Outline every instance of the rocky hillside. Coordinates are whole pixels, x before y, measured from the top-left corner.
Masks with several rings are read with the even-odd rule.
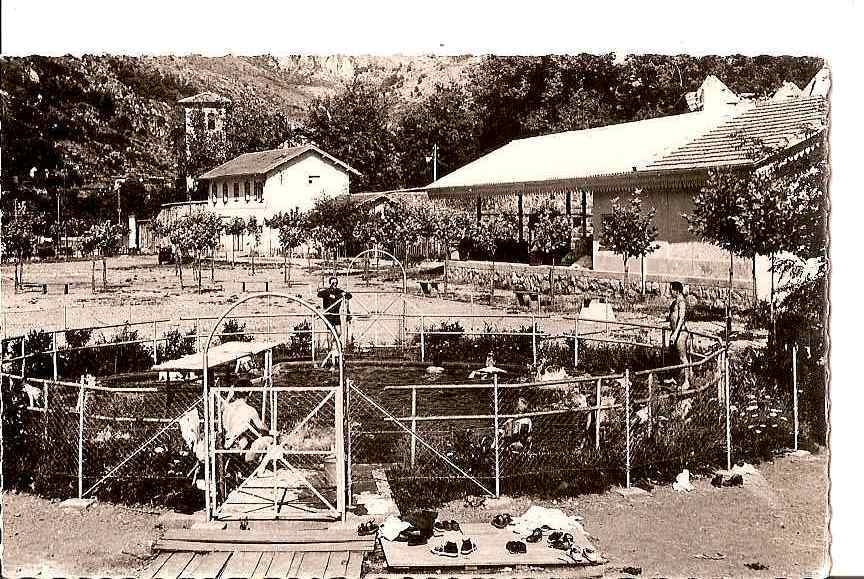
[[[176,160],[175,149],[179,131],[176,100],[206,90],[218,92],[238,101],[251,94],[272,104],[294,121],[301,121],[307,103],[314,97],[333,92],[357,74],[392,89],[403,103],[427,94],[438,82],[460,81],[464,69],[477,59],[472,57],[377,57],[365,56],[217,57],[188,56],[132,57],[94,56],[53,58],[49,57],[1,58],[0,101],[2,105],[4,186],[8,186],[7,176],[29,176],[32,169],[55,171],[61,166],[73,183],[88,183],[123,174],[169,175],[175,172]]]

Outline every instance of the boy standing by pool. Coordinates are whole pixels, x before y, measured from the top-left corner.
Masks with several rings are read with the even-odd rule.
[[[682,391],[688,390],[690,386],[689,381],[690,376],[689,357],[686,346],[686,338],[685,333],[686,329],[687,301],[683,292],[683,284],[679,281],[673,281],[670,287],[673,298],[673,302],[670,304],[668,317],[671,331],[670,335],[669,346],[677,355],[679,364],[684,364],[686,365],[682,372],[683,378],[683,382],[679,389]]]

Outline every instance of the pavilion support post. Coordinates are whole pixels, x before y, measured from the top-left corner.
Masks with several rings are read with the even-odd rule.
[[[417,414],[417,393],[416,388],[412,388],[411,393],[411,430],[410,453],[411,466],[414,467],[416,459],[416,436],[417,420],[416,422]]]
[[[500,498],[500,449],[499,445],[500,441],[499,426],[499,398],[498,375],[496,371],[493,375],[493,398],[494,420],[494,438],[495,460],[495,496]]]

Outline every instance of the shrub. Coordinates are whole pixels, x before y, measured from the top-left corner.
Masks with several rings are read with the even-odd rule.
[[[305,320],[293,326],[293,331],[287,344],[281,344],[274,349],[274,359],[279,360],[294,360],[303,359],[311,357],[312,351],[312,346],[311,323]]]
[[[42,330],[34,330],[29,331],[25,339],[25,353],[28,357],[25,362],[26,376],[40,378],[47,378],[53,376],[53,365],[52,356],[46,353],[51,351],[52,347],[52,339],[51,334]]]
[[[171,329],[163,334],[163,339],[158,348],[158,359],[161,361],[174,360],[186,355],[194,354],[196,351],[196,339],[197,327],[194,327],[185,334],[178,328]]]
[[[252,342],[252,337],[246,334],[246,323],[233,318],[231,318],[225,321],[220,339],[220,343],[225,343],[233,341],[246,342]]]
[[[109,342],[102,335],[97,339],[96,344],[101,346],[96,352],[96,376],[102,376],[143,371],[150,368],[152,364],[152,352],[143,344],[136,341],[140,339],[137,330],[132,330],[127,323]]]
[[[461,359],[466,350],[467,338],[464,334],[464,329],[459,321],[451,322],[443,321],[439,324],[427,328],[425,337],[426,359],[433,363],[439,363],[444,361]],[[420,335],[415,335],[414,340],[415,344],[420,344]],[[435,334],[431,332],[450,332],[447,334]]]
[[[59,355],[60,375],[66,380],[77,381],[83,374],[96,374],[97,370],[96,361],[98,357],[98,350],[86,347],[90,342],[93,330],[87,329],[80,330],[66,330],[65,335],[66,347],[62,349]]]

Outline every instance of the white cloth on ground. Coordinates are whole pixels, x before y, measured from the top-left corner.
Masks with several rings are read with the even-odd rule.
[[[584,530],[580,522],[583,518],[578,515],[567,516],[561,509],[533,505],[522,515],[513,519],[513,531],[518,534],[523,535],[529,535],[534,529],[543,527],[545,525],[552,530],[568,532],[574,535],[577,533],[584,533]]]
[[[393,541],[397,538],[402,531],[411,527],[410,523],[403,521],[395,516],[391,515],[384,520],[379,530],[380,536],[386,540]]]
[[[673,490],[680,492],[688,492],[693,491],[695,487],[691,484],[690,479],[690,474],[688,469],[683,469],[682,472],[677,475],[675,481],[672,486]]]

